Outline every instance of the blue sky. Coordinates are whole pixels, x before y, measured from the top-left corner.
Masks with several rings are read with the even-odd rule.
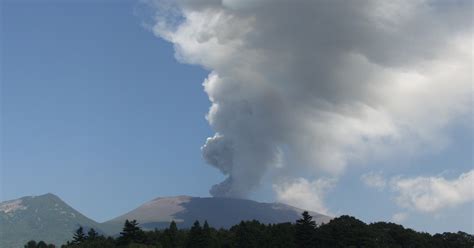
[[[3,6],[2,116],[3,122],[2,199],[53,192],[88,215],[103,220],[123,212],[157,196],[182,194],[206,195],[210,185],[220,180],[221,176],[202,162],[199,146],[211,132],[204,118],[209,106],[208,100],[202,89],[201,82],[206,72],[200,68],[180,64],[175,61],[171,45],[155,37],[141,26],[141,20],[133,14],[135,4],[131,2],[119,4],[80,4],[76,3],[60,4],[54,2],[24,3],[8,3]]]
[[[225,178],[218,170],[207,165],[202,157],[200,148],[214,132],[205,118],[211,104],[201,84],[210,72],[201,66],[181,63],[176,60],[173,44],[157,37],[143,26],[143,17],[136,12],[144,7],[133,1],[108,2],[102,1],[69,2],[49,1],[6,1],[2,3],[1,58],[2,151],[0,201],[50,192],[55,194],[86,215],[98,221],[108,220],[158,196],[177,195],[210,196],[209,188]],[[359,179],[366,173],[375,172],[388,179],[395,177],[442,177],[452,181],[473,168],[472,121],[468,118],[442,128],[449,142],[441,148],[409,155],[399,154],[390,158],[355,162],[338,177],[337,182],[325,195],[325,205],[333,214],[350,214],[367,221],[390,220],[395,213],[407,212],[409,217],[401,223],[414,229],[434,232],[463,230],[474,233],[472,201],[430,213],[402,209],[394,203],[395,194],[388,189],[381,190],[368,187]],[[260,201],[276,201],[271,181],[263,180],[250,197]]]

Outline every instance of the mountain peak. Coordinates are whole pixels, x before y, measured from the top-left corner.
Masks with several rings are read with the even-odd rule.
[[[207,220],[210,225],[218,228],[222,227],[227,228],[238,223],[243,220],[257,220],[263,223],[270,223],[293,222],[300,217],[302,210],[285,204],[275,203],[262,203],[251,200],[219,197],[194,197],[185,195],[162,197],[156,198],[123,215],[103,223],[98,223],[86,217],[60,199],[57,195],[50,193],[41,195],[24,197],[0,203],[0,247],[11,248],[20,247],[30,240],[43,240],[49,243],[61,244],[70,239],[75,229],[82,225],[85,229],[92,228],[107,235],[114,235],[120,232],[126,219],[136,219],[144,229],[164,228],[169,226],[170,221],[175,221],[180,228],[188,228],[197,220],[203,222]],[[327,222],[332,218],[316,213],[310,213],[317,223]]]
[[[59,198],[58,196],[52,193],[45,193],[45,194],[37,196],[38,197],[53,198]]]
[[[45,199],[58,200],[62,201],[61,198],[56,195],[52,193],[44,193],[46,194],[38,195],[24,196],[20,198],[8,200],[0,202],[0,206],[1,205],[11,202],[18,201],[23,201],[29,199]]]
[[[0,247],[21,247],[29,240],[43,240],[48,243],[61,244],[70,239],[74,230],[81,226],[85,228],[92,228],[101,231],[100,227],[98,223],[86,217],[68,205],[57,196],[51,193],[47,193],[39,196],[28,196],[0,203]]]
[[[21,199],[25,198],[34,199],[38,199],[56,201],[62,201],[60,197],[52,193],[47,193],[40,195],[36,195],[19,198]]]
[[[262,203],[247,199],[243,199],[220,197],[194,197],[182,195],[181,196],[159,197],[145,203],[133,210],[125,214],[103,223],[118,230],[126,219],[130,220],[135,219],[146,229],[163,228],[168,226],[171,221],[175,221],[180,227],[186,228],[192,226],[195,220],[203,221],[207,220],[210,225],[218,228],[222,227],[227,228],[238,223],[243,220],[257,220],[265,224],[287,222],[293,222],[299,218],[302,211],[304,210],[281,203]],[[332,218],[318,213],[311,212],[315,220],[318,224],[329,221]]]

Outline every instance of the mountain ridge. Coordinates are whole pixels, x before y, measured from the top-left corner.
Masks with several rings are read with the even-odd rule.
[[[294,222],[300,215],[303,210],[292,206],[280,203],[265,203],[244,199],[205,197],[195,197],[184,195],[177,196],[159,197],[144,203],[136,208],[109,220],[101,223],[87,217],[69,205],[56,195],[51,193],[35,196],[26,196],[16,199],[0,202],[0,242],[0,247],[11,248],[21,247],[29,240],[42,240],[59,245],[70,239],[77,228],[82,225],[86,230],[92,228],[106,235],[115,236],[120,232],[125,219],[136,219],[145,230],[158,229],[167,227],[171,221],[175,221],[180,228],[189,228],[195,220],[203,221],[207,220],[211,226],[226,228],[236,224],[243,220],[257,220],[265,224],[287,222]],[[318,223],[327,222],[332,218],[318,213],[310,212]]]
[[[111,228],[117,229],[118,225],[123,223],[127,219],[136,219],[146,229],[163,228],[168,226],[169,222],[174,221],[182,228],[190,228],[195,220],[206,221],[211,225],[217,228],[228,228],[238,223],[242,220],[257,220],[265,224],[287,222],[294,222],[304,210],[282,203],[263,203],[246,199],[211,197],[194,197],[182,195],[174,197],[159,197],[147,202],[124,214],[102,223]],[[318,224],[325,223],[329,221],[331,217],[314,212],[309,212]]]

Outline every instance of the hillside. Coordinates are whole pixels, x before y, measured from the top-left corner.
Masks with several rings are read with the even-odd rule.
[[[28,240],[42,240],[48,243],[61,244],[71,239],[73,233],[79,226],[83,226],[85,230],[93,228],[103,234],[115,236],[119,234],[126,219],[136,219],[144,230],[167,228],[172,220],[176,221],[179,228],[189,228],[195,220],[207,220],[209,224],[217,228],[228,228],[244,220],[257,220],[262,223],[271,223],[294,222],[303,210],[288,205],[277,203],[261,203],[249,200],[225,198],[205,198],[185,196],[169,197],[161,197],[148,202],[125,214],[103,223],[98,223],[82,214],[68,205],[58,197],[52,194],[47,194],[39,196],[29,196],[0,203],[0,248],[13,248],[22,247]],[[311,213],[318,223],[327,222],[332,218],[316,213]]]
[[[205,197],[207,198],[184,196],[178,196],[176,197],[162,197],[154,199],[123,215],[103,223],[106,227],[119,231],[125,220],[129,220],[136,219],[141,225],[145,229],[163,228],[168,226],[170,221],[175,220],[180,228],[187,228],[191,226],[195,220],[203,221],[207,220],[210,225],[219,228],[227,228],[238,223],[243,220],[257,220],[264,224],[272,223],[293,222],[301,216],[302,209],[279,203],[262,203],[250,200],[227,198],[219,198]],[[313,217],[317,223],[328,222],[331,218],[324,215],[312,212]]]
[[[86,217],[68,205],[58,197],[52,194],[47,194],[39,196],[30,196],[0,203],[0,247],[5,248],[15,248],[22,247],[29,240],[34,239],[47,241],[49,243],[60,244],[71,238],[73,231],[79,226],[92,227],[100,231],[100,224]]]

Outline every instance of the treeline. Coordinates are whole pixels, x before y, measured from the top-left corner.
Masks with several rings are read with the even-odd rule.
[[[474,236],[463,232],[438,234],[432,235],[415,231],[393,223],[380,222],[367,224],[351,216],[343,216],[333,219],[329,223],[317,226],[308,212],[304,212],[301,218],[294,224],[290,223],[272,224],[265,225],[257,221],[244,221],[228,229],[216,229],[209,226],[207,222],[201,223],[196,221],[190,229],[178,229],[174,221],[164,230],[143,231],[136,220],[126,221],[120,236],[113,238],[100,235],[93,229],[89,229],[86,235],[82,227],[77,229],[72,240],[61,246],[61,248],[166,248],[308,248],[319,247],[323,248],[330,247],[367,247],[410,248],[414,247],[445,248],[470,248],[474,247]],[[41,246],[34,241],[30,241],[24,248],[50,248],[55,246],[40,242]]]

